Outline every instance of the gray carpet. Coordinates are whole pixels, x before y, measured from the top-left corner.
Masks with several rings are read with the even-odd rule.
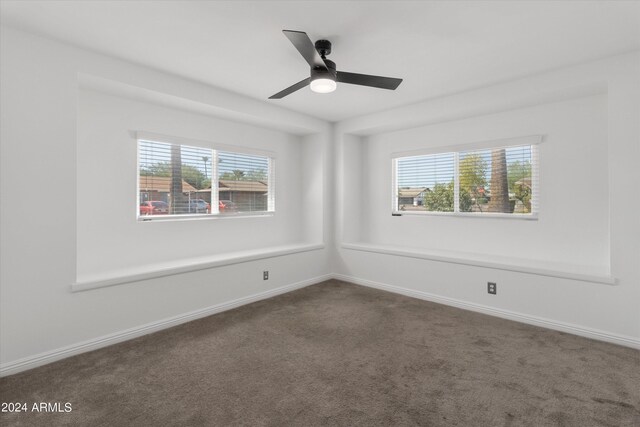
[[[70,402],[72,413],[1,413],[1,425],[156,426],[289,426],[339,425],[348,426],[398,426],[402,425],[463,426],[640,426],[640,351],[630,349],[341,282],[330,281],[113,346],[74,357],[0,380],[2,402]]]

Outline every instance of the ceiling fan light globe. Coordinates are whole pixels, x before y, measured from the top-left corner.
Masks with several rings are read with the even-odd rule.
[[[329,93],[335,91],[337,86],[336,82],[334,80],[326,78],[318,78],[310,82],[310,88],[313,92],[320,93]]]

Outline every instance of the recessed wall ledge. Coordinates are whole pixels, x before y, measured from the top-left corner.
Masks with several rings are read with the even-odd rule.
[[[610,285],[617,285],[617,279],[611,275],[589,271],[589,266],[571,266],[571,270],[567,268],[561,268],[561,264],[541,261],[531,261],[519,258],[497,257],[480,254],[450,252],[427,250],[428,249],[405,248],[393,246],[358,242],[356,243],[341,243],[343,249],[397,256],[479,267],[529,274]]]
[[[252,250],[233,252],[215,255],[208,257],[201,257],[169,263],[155,264],[129,270],[123,270],[81,280],[71,285],[71,292],[77,292],[135,282],[207,269],[242,263],[264,259],[324,249],[325,245],[321,243],[314,244],[309,243],[296,244],[277,246]]]

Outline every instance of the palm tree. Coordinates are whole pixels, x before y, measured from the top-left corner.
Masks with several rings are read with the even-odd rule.
[[[491,196],[487,211],[492,212],[511,213],[511,208],[509,199],[507,171],[506,157],[505,148],[500,149],[492,149],[492,155],[491,178],[490,188]]]
[[[171,213],[175,214],[180,213],[183,206],[182,170],[181,146],[177,144],[171,144],[171,182],[170,191]]]
[[[209,178],[208,177],[207,164],[209,160],[209,157],[205,156],[202,157],[202,158],[204,165],[205,175],[205,179]]]

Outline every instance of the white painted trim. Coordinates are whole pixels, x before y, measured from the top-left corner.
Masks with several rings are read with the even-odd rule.
[[[439,216],[446,217],[446,216],[462,218],[480,218],[516,220],[538,220],[538,213],[522,214],[515,214],[491,212],[451,212],[429,211],[413,211],[393,210],[391,214],[398,214],[396,216],[414,216],[418,217],[423,216]]]
[[[183,145],[193,147],[206,148],[221,151],[229,151],[242,154],[263,156],[265,157],[276,158],[276,153],[272,151],[244,146],[231,145],[209,141],[177,136],[159,134],[147,131],[133,130],[129,134],[138,141],[142,141],[166,143],[176,145]]]
[[[544,135],[528,135],[526,136],[512,137],[508,138],[489,140],[467,143],[434,147],[426,147],[421,149],[391,153],[390,156],[393,159],[404,157],[414,157],[435,154],[481,150],[488,149],[507,148],[517,146],[521,146],[530,145],[534,146],[543,143]]]
[[[299,244],[293,245],[281,246],[256,250],[229,253],[211,257],[184,261],[177,263],[146,266],[140,270],[124,272],[115,272],[92,280],[80,281],[71,285],[71,291],[76,292],[134,282],[202,270],[241,263],[299,253],[323,249],[325,244]]]
[[[345,249],[366,252],[405,257],[457,264],[508,271],[552,277],[610,285],[617,285],[617,279],[610,275],[587,274],[551,269],[514,263],[497,262],[481,258],[472,254],[448,255],[442,255],[425,251],[409,250],[381,245],[376,245],[360,243],[344,243],[340,246]]]
[[[323,282],[332,278],[332,274],[327,274],[288,285],[229,301],[143,325],[103,336],[24,358],[15,361],[0,365],[0,377],[11,375],[69,357],[115,344],[205,317],[229,310],[258,301],[296,290],[305,287]]]
[[[533,325],[633,348],[640,349],[640,340],[632,337],[617,335],[598,330],[543,318],[490,307],[420,291],[377,282],[346,275],[333,273],[316,277],[263,292],[243,297],[237,299],[125,330],[60,348],[0,365],[0,377],[11,375],[57,361],[69,357],[115,344],[175,326],[184,323],[232,309],[248,304],[333,279],[340,280],[355,284],[383,290],[416,298]]]
[[[139,215],[139,209],[136,213],[138,222],[147,224],[152,223],[172,222],[183,221],[218,220],[235,220],[247,218],[266,217],[273,217],[277,214],[273,211],[242,212],[222,214],[219,211],[217,207],[215,208],[219,212],[191,214],[187,214],[145,215]],[[212,196],[215,197],[216,191],[212,192]],[[210,205],[213,207],[217,205],[216,203]]]
[[[636,349],[640,349],[640,339],[628,336],[612,334],[608,332],[544,318],[491,307],[456,299],[437,295],[417,290],[392,285],[341,274],[334,274],[332,278],[355,284],[387,291],[407,296],[480,313],[563,332],[596,340],[603,341]]]

